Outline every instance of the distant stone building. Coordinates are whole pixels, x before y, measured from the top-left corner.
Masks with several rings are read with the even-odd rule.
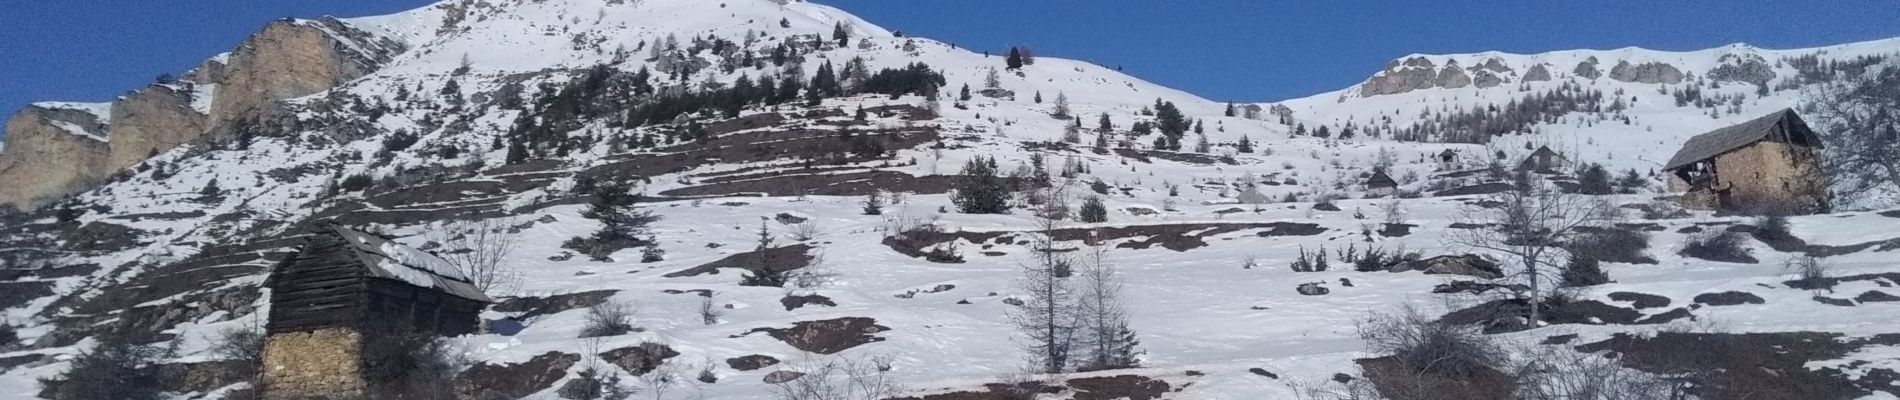
[[[262,395],[267,400],[312,399],[361,399],[370,397],[364,349],[373,341],[417,332],[448,336],[475,333],[480,327],[479,313],[492,301],[444,259],[372,234],[338,226],[325,226],[309,237],[297,254],[279,263],[264,284],[272,293],[263,358]]]
[[[1241,190],[1236,197],[1239,203],[1244,204],[1267,204],[1272,202],[1272,200],[1260,192],[1257,187],[1250,187]]]
[[[1366,180],[1366,197],[1382,197],[1391,196],[1397,193],[1398,183],[1382,170],[1375,170]]]
[[[1462,169],[1463,165],[1462,159],[1459,152],[1453,149],[1446,149],[1433,157],[1439,171],[1452,171]]]
[[[1541,173],[1556,173],[1569,170],[1573,167],[1572,161],[1547,146],[1541,146],[1519,163],[1517,170],[1522,171],[1531,171]]]
[[[1792,110],[1783,110],[1744,123],[1719,129],[1693,137],[1670,160],[1663,169],[1669,173],[1669,189],[1682,194],[1681,203],[1688,208],[1768,213],[1807,213],[1824,212],[1829,209],[1826,191],[1826,182],[1821,166],[1822,144],[1819,136]]]

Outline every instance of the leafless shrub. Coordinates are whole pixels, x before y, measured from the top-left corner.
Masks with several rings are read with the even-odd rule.
[[[775,384],[774,391],[778,399],[787,400],[880,400],[896,397],[904,392],[904,387],[889,374],[891,360],[883,355],[866,359],[857,359],[841,357],[801,361],[782,369],[804,374],[798,378]]]
[[[618,301],[608,301],[589,307],[586,317],[586,321],[579,337],[586,338],[623,335],[638,330],[633,324],[635,310],[632,305]]]
[[[806,221],[791,225],[790,233],[795,240],[803,242],[814,240],[826,234],[815,220],[807,220]]]
[[[510,219],[484,219],[486,220],[458,222],[429,232],[429,239],[443,246],[435,252],[441,257],[452,264],[478,288],[491,295],[509,295],[518,290],[521,282],[521,275],[506,264],[506,259],[519,244],[519,231],[515,230],[515,222]]]
[[[1795,282],[1811,290],[1820,290],[1832,286],[1827,284],[1831,267],[1816,257],[1806,254],[1797,256],[1791,257],[1784,262],[1784,269],[1795,275]]]
[[[366,340],[364,369],[375,398],[390,398],[428,400],[454,400],[454,391],[451,385],[455,376],[472,362],[450,340],[423,333],[404,333],[401,329],[372,335],[372,340]]]
[[[1685,239],[1679,254],[1690,257],[1713,261],[1740,263],[1755,263],[1759,261],[1752,256],[1749,249],[1744,246],[1744,237],[1737,233],[1725,231],[1710,231],[1699,235],[1690,236]]]
[[[794,287],[801,289],[816,289],[828,286],[835,280],[838,274],[825,263],[825,258],[823,253],[812,255],[810,260],[805,267],[791,273],[790,282]]]
[[[1412,372],[1455,378],[1473,377],[1485,372],[1502,370],[1508,359],[1507,352],[1489,337],[1470,327],[1435,322],[1423,315],[1416,309],[1408,305],[1396,314],[1378,314],[1358,324],[1358,334],[1372,352],[1391,354],[1399,364]]]
[[[1565,346],[1538,346],[1523,352],[1525,363],[1517,370],[1518,392],[1513,398],[1527,400],[1610,399],[1619,400],[1681,400],[1689,398],[1686,383],[1673,382],[1651,374],[1622,367],[1615,359],[1595,354],[1574,351]]]
[[[716,304],[712,295],[703,295],[697,310],[705,325],[717,325],[724,313]]]
[[[221,329],[211,341],[210,352],[219,359],[241,362],[245,375],[254,375],[260,370],[265,337],[265,332],[263,327],[256,319],[252,319],[240,326]]]
[[[667,393],[680,388],[688,383],[683,375],[683,368],[678,363],[662,363],[654,369],[638,377],[641,389],[653,400],[662,400],[667,398]]]

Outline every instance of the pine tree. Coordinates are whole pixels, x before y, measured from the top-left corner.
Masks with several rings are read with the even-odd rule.
[[[774,241],[767,224],[766,219],[762,218],[758,232],[758,240],[754,251],[755,261],[742,278],[740,286],[754,286],[783,287],[789,278],[784,271],[776,269],[770,256]]]
[[[609,243],[627,241],[635,245],[643,245],[646,225],[658,219],[649,212],[634,208],[641,196],[631,192],[632,184],[624,180],[614,180],[597,186],[582,187],[592,195],[588,209],[582,216],[600,221],[604,225],[593,237],[597,243]]]
[[[1106,135],[1113,132],[1114,128],[1111,118],[1107,113],[1104,113],[1099,116],[1097,131],[1099,134]]]
[[[1253,143],[1248,136],[1244,135],[1243,136],[1236,145],[1237,149],[1240,153],[1253,153],[1254,151]]]
[[[1579,175],[1578,189],[1582,194],[1593,195],[1606,195],[1614,192],[1611,180],[1611,174],[1601,164],[1589,163],[1583,169]]]
[[[1053,116],[1059,118],[1069,118],[1071,110],[1070,109],[1069,99],[1064,92],[1059,92],[1057,97],[1055,98]],[[1077,122],[1079,125],[1079,120]]]
[[[882,215],[884,204],[884,199],[881,192],[871,192],[862,203],[862,208],[864,215]]]
[[[968,84],[963,84],[961,90],[960,89],[959,101],[967,102],[971,100],[972,96],[970,88]]]
[[[214,179],[208,182],[199,192],[200,198],[206,200],[213,200],[221,198],[223,194],[222,190],[219,186],[218,180],[214,178]]]
[[[1224,112],[1224,116],[1229,117],[1236,117],[1236,107],[1234,103],[1228,103]]]
[[[980,156],[966,162],[957,181],[952,199],[960,212],[972,214],[1003,214],[1008,212],[1011,195],[1005,180],[997,175],[997,169],[994,158]]]
[[[1041,93],[1042,92],[1038,91],[1034,93],[1033,101],[1037,104],[1041,104],[1043,102],[1043,98]]]
[[[1594,258],[1572,255],[1568,263],[1560,275],[1560,285],[1564,287],[1578,287],[1598,285],[1611,282],[1606,272],[1601,269],[1600,262]]]
[[[1168,140],[1171,145],[1167,148],[1178,150],[1180,140],[1191,127],[1185,117],[1177,107],[1172,102],[1162,102],[1158,101],[1155,108],[1156,116],[1156,127]]]
[[[1020,48],[1012,47],[1009,52],[1006,59],[1006,67],[1010,70],[1018,70],[1022,68],[1024,64],[1024,60],[1021,53]]]
[[[1089,196],[1083,203],[1079,211],[1079,216],[1082,222],[1089,223],[1100,223],[1107,222],[1107,211],[1103,202],[1099,196]]]
[[[850,35],[842,22],[838,22],[835,26],[833,34],[833,39],[837,42],[839,47],[846,47],[849,45]]]

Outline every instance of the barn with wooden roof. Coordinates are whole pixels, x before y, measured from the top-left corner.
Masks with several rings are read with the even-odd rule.
[[[1551,174],[1569,170],[1573,165],[1572,161],[1546,145],[1540,146],[1518,164],[1517,170]]]
[[[1768,213],[1802,213],[1825,212],[1828,208],[1825,179],[1821,168],[1822,144],[1820,137],[1792,109],[1785,109],[1756,119],[1692,137],[1665,165],[1664,170],[1670,173],[1670,190],[1682,193],[1682,203],[1689,208]]]
[[[1390,196],[1396,194],[1399,185],[1397,181],[1392,178],[1381,168],[1372,172],[1365,182],[1367,197],[1381,197]]]
[[[264,283],[272,295],[265,344],[263,394],[266,399],[349,398],[366,393],[368,381],[364,375],[366,341],[419,333],[447,336],[475,333],[480,327],[479,313],[493,301],[445,259],[380,236],[330,224],[314,230],[297,254],[279,263]]]

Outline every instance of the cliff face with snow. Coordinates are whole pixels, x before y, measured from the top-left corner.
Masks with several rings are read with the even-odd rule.
[[[31,106],[9,121],[7,131],[44,132],[47,108],[80,110],[93,115],[65,117],[91,120],[89,134],[76,137],[92,139],[92,143],[53,139],[32,135],[17,140],[8,134],[9,147],[21,148],[0,153],[0,157],[16,167],[0,170],[0,182],[18,183],[0,192],[0,204],[29,210],[71,194],[94,187],[108,178],[153,156],[191,142],[216,129],[230,129],[234,122],[272,112],[273,102],[319,93],[367,74],[404,49],[402,45],[349,27],[333,18],[314,21],[277,21],[243,41],[237,48],[172,81],[157,83],[134,91],[109,103],[74,105],[56,104]]]
[[[1757,264],[1678,257],[1679,244],[1706,231],[1755,229],[1749,217],[1639,212],[1665,193],[1654,168],[1690,136],[1802,103],[1810,87],[1886,61],[1900,46],[1893,40],[1790,51],[1733,46],[1689,53],[1634,49],[1404,56],[1352,88],[1273,103],[1227,105],[1084,62],[1046,57],[1009,71],[1003,58],[925,38],[907,37],[823,4],[768,0],[451,0],[384,17],[276,21],[197,69],[107,103],[42,103],[10,118],[0,165],[0,201],[30,210],[0,214],[0,319],[22,325],[20,344],[0,344],[0,390],[27,394],[107,333],[179,344],[175,369],[224,372],[212,343],[220,330],[250,328],[271,306],[263,279],[319,223],[339,221],[433,252],[470,223],[502,228],[520,239],[505,261],[520,281],[488,294],[504,301],[484,318],[525,320],[525,329],[452,339],[478,367],[455,377],[458,392],[484,398],[551,398],[589,364],[637,378],[704,369],[715,378],[671,393],[706,398],[775,398],[766,377],[839,357],[880,357],[912,396],[978,391],[1023,368],[1008,314],[1026,296],[1016,279],[1037,252],[1030,240],[1048,234],[1063,248],[1100,243],[1127,280],[1128,313],[1146,351],[1141,368],[1076,374],[1060,379],[1060,397],[1288,398],[1374,357],[1352,328],[1367,313],[1424,303],[1433,317],[1489,300],[1472,283],[1512,285],[1521,276],[1448,278],[1416,272],[1289,271],[1286,265],[1309,254],[1375,247],[1434,255],[1497,254],[1453,243],[1480,191],[1501,184],[1482,171],[1499,154],[1512,161],[1546,145],[1574,160],[1636,173],[1625,194],[1598,197],[1624,207],[1617,228],[1642,232],[1648,258],[1605,262],[1615,282],[1576,291],[1593,314],[1498,336],[1533,343],[1564,331],[1577,344],[1629,346],[1627,337],[1688,316],[1725,322],[1730,332],[1797,341],[1792,329],[1842,335],[1844,350],[1775,373],[1868,394],[1889,390],[1864,377],[1891,373],[1871,335],[1900,332],[1900,326],[1863,321],[1894,304],[1848,297],[1882,290],[1894,216],[1875,211],[1793,218],[1792,230],[1804,243],[1749,241]],[[596,258],[565,244],[603,226],[586,211],[596,182],[630,180],[645,197],[638,207],[661,218],[646,230],[664,256],[646,261],[641,248],[611,249]],[[1007,214],[957,214],[951,195],[965,161],[990,156],[1015,183],[1047,178],[1051,187],[1018,187]],[[1844,279],[1829,302],[1787,284],[1779,263],[1804,254],[1822,254]],[[589,304],[634,303],[641,332],[578,340]],[[810,286],[756,287],[737,284],[752,260],[768,258],[816,272]],[[246,379],[209,373],[170,389],[213,398],[252,387]],[[1156,149],[1157,112],[1165,103],[1186,116],[1181,149]],[[1093,197],[1104,203],[1108,222],[1081,222],[1061,206]],[[1394,179],[1407,200],[1367,199],[1375,169]],[[1704,294],[1747,291],[1765,301],[1704,306]],[[905,91],[894,76],[935,76],[945,84],[933,91]],[[826,94],[804,84],[827,72],[849,90]],[[882,215],[864,215],[873,193],[886,202]],[[1067,216],[1039,233],[1037,215]],[[773,244],[755,253],[762,222]],[[1449,150],[1464,157],[1448,162],[1431,158]]]

